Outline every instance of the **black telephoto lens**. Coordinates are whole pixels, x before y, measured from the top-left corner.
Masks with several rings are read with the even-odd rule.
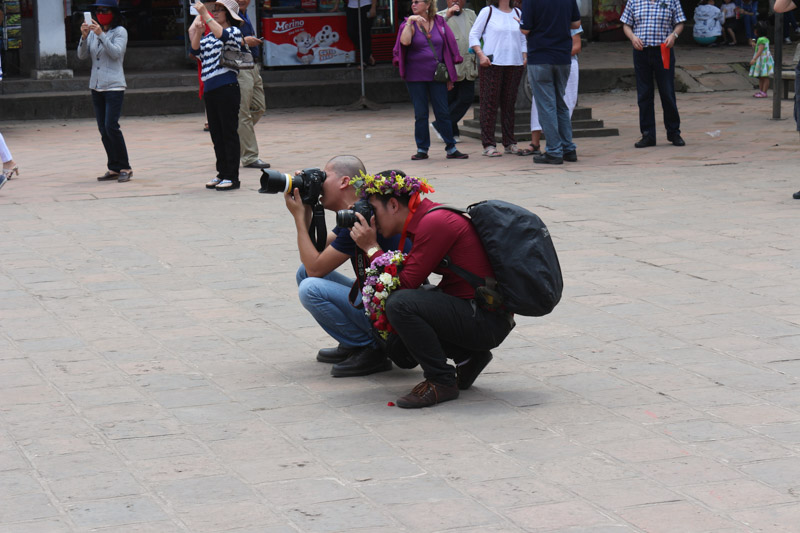
[[[261,187],[258,192],[271,194],[284,193],[291,191],[293,187],[293,177],[289,174],[283,173],[268,169],[264,169],[260,180]]]

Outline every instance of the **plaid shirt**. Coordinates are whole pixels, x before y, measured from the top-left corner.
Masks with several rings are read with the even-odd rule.
[[[686,20],[679,0],[629,0],[620,18],[621,23],[631,26],[634,33],[642,42],[645,47],[658,46],[666,40],[676,25]]]

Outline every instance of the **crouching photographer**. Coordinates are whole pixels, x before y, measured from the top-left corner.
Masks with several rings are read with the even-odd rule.
[[[285,202],[296,223],[297,242],[301,263],[296,275],[300,301],[324,330],[338,342],[338,347],[318,350],[317,361],[333,364],[330,374],[335,377],[362,376],[390,370],[393,364],[374,342],[371,325],[360,305],[360,289],[354,287],[355,280],[335,270],[349,259],[357,275],[368,266],[365,252],[358,249],[350,236],[348,225],[356,221],[354,214],[349,210],[358,200],[355,189],[350,183],[352,177],[364,172],[365,168],[361,160],[355,156],[341,155],[330,159],[323,169],[308,169],[298,173],[298,179],[270,171],[264,171],[262,179],[262,192],[285,192]],[[329,233],[319,231],[324,226],[324,210],[337,211],[337,226]],[[396,234],[394,239],[381,239],[382,244],[391,249],[397,248],[399,240]],[[362,202],[357,208],[370,207]],[[295,180],[302,186],[296,187]]]
[[[451,269],[455,265],[482,278],[494,277],[493,269],[475,227],[463,215],[444,209],[430,210],[440,204],[420,199],[420,194],[434,191],[424,178],[392,175],[362,175],[351,181],[362,198],[367,198],[375,213],[371,227],[361,215],[351,231],[352,238],[360,248],[368,250],[371,263],[364,292],[372,297],[368,301],[374,326],[386,338],[394,332],[406,347],[408,353],[423,369],[425,381],[417,385],[409,394],[398,399],[396,405],[403,408],[422,408],[458,398],[460,390],[468,389],[492,358],[491,350],[503,341],[514,326],[513,315],[485,304],[471,284]],[[385,253],[379,237],[398,234],[411,240],[413,247],[404,259],[400,253]],[[431,272],[443,277],[435,290],[421,287]],[[451,268],[444,266],[446,257]],[[457,366],[449,364],[451,358]]]

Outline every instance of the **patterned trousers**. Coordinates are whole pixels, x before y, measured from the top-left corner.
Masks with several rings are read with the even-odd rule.
[[[492,65],[488,67],[479,67],[480,80],[479,84],[481,139],[484,148],[497,145],[494,138],[498,107],[501,113],[502,144],[506,147],[517,143],[514,136],[515,116],[515,107],[519,85],[524,72],[525,66],[498,66]]]

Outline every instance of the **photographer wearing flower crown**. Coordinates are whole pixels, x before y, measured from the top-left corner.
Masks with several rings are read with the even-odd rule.
[[[335,270],[349,259],[357,273],[359,264],[368,265],[364,251],[359,250],[351,238],[349,229],[337,226],[329,233],[326,246],[321,252],[316,249],[308,231],[311,223],[312,207],[302,202],[298,188],[285,196],[286,205],[294,219],[297,232],[297,244],[302,264],[299,268],[296,276],[300,301],[324,330],[340,344],[335,348],[320,349],[317,355],[317,362],[332,363],[331,375],[335,377],[361,376],[391,370],[392,363],[375,343],[372,334],[372,328],[362,308],[357,308],[351,303],[350,294],[355,280]],[[357,200],[356,190],[350,183],[351,177],[364,172],[365,168],[361,160],[355,156],[341,155],[331,159],[324,167],[326,177],[323,182],[320,202],[325,209],[336,212],[350,208]],[[381,243],[388,247],[397,248],[398,238],[396,234],[394,239],[381,239]],[[354,303],[361,302],[359,294]]]
[[[352,181],[361,196],[369,201],[375,213],[371,226],[361,215],[351,231],[352,238],[359,247],[368,251],[373,266],[382,262],[397,275],[381,276],[378,281],[394,284],[390,278],[398,277],[399,287],[386,296],[387,287],[380,287],[378,301],[385,297],[385,316],[388,320],[388,328],[399,336],[411,356],[423,369],[425,380],[395,402],[401,408],[426,407],[458,398],[460,390],[467,390],[493,357],[489,350],[501,344],[514,325],[512,314],[485,309],[476,302],[474,288],[465,280],[441,264],[446,255],[453,264],[482,277],[495,276],[476,229],[465,216],[443,209],[430,211],[439,204],[426,199],[421,201],[420,194],[434,192],[425,179],[392,174],[388,175],[362,175]],[[407,236],[414,245],[400,267],[394,266],[396,254],[386,254],[378,239],[378,234],[385,236],[401,233],[401,241]],[[431,273],[441,274],[442,278],[435,290],[420,287]],[[447,363],[451,358],[457,366]]]

